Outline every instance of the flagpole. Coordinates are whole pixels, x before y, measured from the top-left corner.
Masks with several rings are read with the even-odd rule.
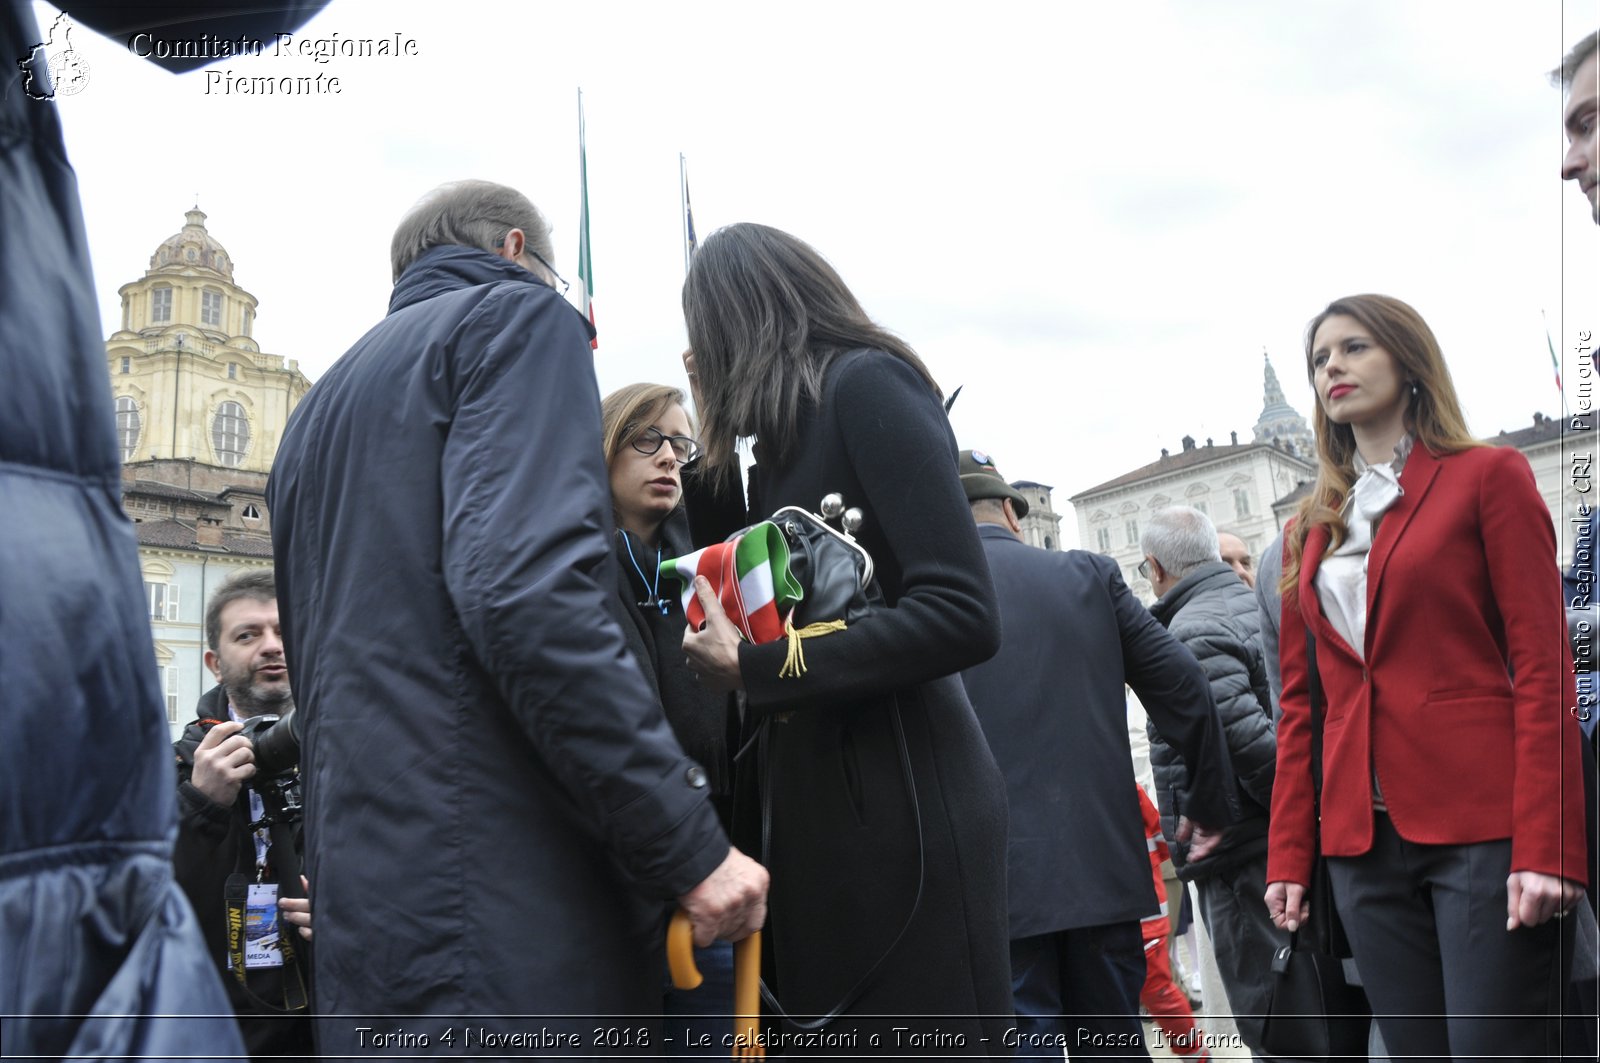
[[[690,266],[690,252],[687,209],[688,211],[686,173],[686,160],[684,154],[680,152],[679,156],[680,168],[680,226],[684,250],[684,265],[686,277]]]
[[[1546,331],[1547,343],[1551,357],[1555,376],[1555,381],[1561,401],[1561,416],[1563,421],[1568,420],[1568,408],[1561,373],[1561,364],[1554,345],[1547,316],[1542,308],[1541,313]]]
[[[591,326],[595,326],[595,315],[593,305],[593,277],[589,225],[585,131],[581,87],[577,89],[578,109],[578,126],[580,157],[580,172],[579,267],[581,311],[590,322]],[[590,341],[592,349],[598,349],[597,333],[595,338]]]

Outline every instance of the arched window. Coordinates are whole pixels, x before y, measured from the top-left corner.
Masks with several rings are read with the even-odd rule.
[[[116,399],[115,404],[117,435],[123,461],[133,460],[141,432],[141,420],[136,401],[130,397],[124,396]]]
[[[221,465],[235,467],[241,464],[249,443],[250,431],[244,410],[238,402],[229,401],[221,404],[213,420],[212,433],[214,450]]]

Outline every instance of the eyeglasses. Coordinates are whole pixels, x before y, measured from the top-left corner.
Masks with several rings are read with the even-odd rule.
[[[546,260],[530,247],[525,247],[526,252],[546,268],[555,279],[559,287],[559,293],[564,298],[567,294],[570,286]]]
[[[567,295],[570,286],[551,265],[528,244],[524,242],[524,251],[532,257],[548,270],[559,286],[559,291],[563,298]],[[503,246],[505,239],[509,234],[509,230],[497,243],[496,247]]]
[[[700,455],[700,443],[691,437],[678,435],[667,435],[653,427],[646,427],[630,441],[631,448],[644,455],[655,455],[664,442],[669,444],[677,461],[681,464],[686,464]]]
[[[1136,566],[1137,573],[1143,578],[1147,580],[1151,578],[1149,563],[1149,559],[1147,557]]]

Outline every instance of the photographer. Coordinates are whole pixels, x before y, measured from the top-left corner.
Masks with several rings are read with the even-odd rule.
[[[176,879],[192,903],[207,943],[228,990],[251,1056],[310,1056],[313,1051],[309,1010],[310,946],[280,910],[280,902],[304,912],[301,866],[302,846],[297,743],[293,734],[293,700],[283,652],[273,572],[269,569],[242,572],[226,580],[207,604],[205,661],[219,683],[199,699],[197,715],[174,746],[178,760],[180,825],[174,854]],[[230,924],[241,928],[230,942]]]

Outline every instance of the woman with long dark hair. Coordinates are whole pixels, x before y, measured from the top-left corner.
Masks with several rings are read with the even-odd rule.
[[[758,722],[764,860],[772,874],[770,934],[774,998],[794,1035],[817,1029],[837,1042],[817,1046],[836,1055],[854,1045],[864,1054],[1011,1054],[1005,1042],[1011,1011],[1005,884],[1006,816],[1003,782],[956,673],[993,655],[999,634],[994,592],[958,472],[956,445],[929,372],[909,346],[871,321],[830,264],[801,240],[770,227],[740,223],[711,235],[693,260],[683,295],[709,472],[737,484],[736,444],[751,440],[756,458],[748,511],[734,497],[719,532],[790,504],[813,511],[832,492],[865,514],[857,539],[873,557],[886,604],[847,629],[804,640],[804,674],[785,669],[787,645],[743,643],[715,609],[705,630],[685,635],[684,650],[703,679],[719,688],[743,690],[750,720]],[[806,1051],[809,1039],[795,1036],[789,1050]]]
[[[696,456],[699,448],[681,390],[665,385],[638,382],[615,391],[602,400],[602,437],[616,525],[619,605],[626,618],[622,628],[629,648],[658,696],[667,719],[684,751],[697,762],[725,831],[731,831],[734,786],[732,756],[738,725],[727,694],[712,692],[696,681],[685,664],[682,643],[686,626],[677,582],[660,578],[661,561],[690,551],[688,526],[683,505],[682,468]],[[664,989],[663,1054],[727,1059],[723,1038],[733,1009],[732,944],[721,940],[694,952],[704,983],[694,990]]]
[[[1558,1053],[1551,1016],[1559,1009],[1571,931],[1560,919],[1581,897],[1586,875],[1577,723],[1568,715],[1573,685],[1559,583],[1550,572],[1556,550],[1552,524],[1525,457],[1512,448],[1481,445],[1469,434],[1436,338],[1415,309],[1389,296],[1356,295],[1331,303],[1307,328],[1307,374],[1317,394],[1318,479],[1286,535],[1281,661],[1284,686],[1269,842],[1267,905],[1277,925],[1296,930],[1305,920],[1318,838],[1337,910],[1389,1052],[1397,1058],[1540,1057]],[[1312,699],[1322,717],[1320,835],[1311,762]]]

